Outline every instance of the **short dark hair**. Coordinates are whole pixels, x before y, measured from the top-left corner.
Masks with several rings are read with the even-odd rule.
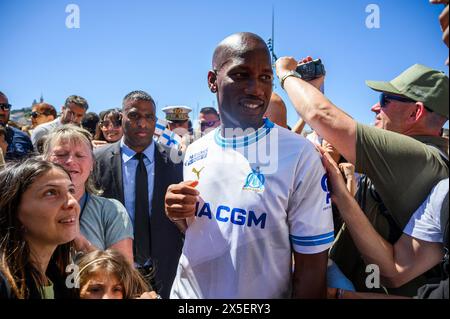
[[[99,116],[94,112],[90,112],[85,114],[81,122],[81,126],[85,129],[90,132],[92,136],[94,136],[97,125],[100,120]]]
[[[80,96],[74,95],[70,95],[66,100],[64,106],[67,107],[70,103],[76,104],[83,108],[84,110],[88,110],[89,106],[87,100]]]
[[[125,108],[125,104],[127,100],[137,101],[139,100],[144,101],[148,101],[152,103],[155,108],[156,106],[156,105],[153,99],[147,92],[139,90],[137,90],[129,93],[123,98],[122,109],[123,111]]]
[[[214,107],[203,107],[200,111],[200,113],[207,114],[214,114],[219,117],[219,115],[217,111]]]

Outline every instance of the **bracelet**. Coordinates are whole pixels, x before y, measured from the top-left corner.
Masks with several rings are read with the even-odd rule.
[[[300,74],[293,70],[290,71],[283,76],[280,80],[280,84],[283,90],[284,90],[284,83],[287,78],[291,76],[298,78],[300,78],[301,80],[301,78]]]
[[[338,299],[343,299],[344,291],[345,290],[341,288],[337,288],[335,298]]]

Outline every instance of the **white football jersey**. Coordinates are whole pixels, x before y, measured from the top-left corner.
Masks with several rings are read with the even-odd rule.
[[[298,135],[276,125],[266,119],[264,127],[243,136],[227,139],[223,138],[219,128],[189,146],[184,161],[184,180],[199,180],[197,188],[200,193],[200,200],[197,204],[196,216],[189,220],[182,254],[170,298],[289,298],[291,293],[292,271],[292,249],[303,254],[319,253],[329,248],[334,240],[330,196],[327,188],[325,172],[318,153],[310,142]]]

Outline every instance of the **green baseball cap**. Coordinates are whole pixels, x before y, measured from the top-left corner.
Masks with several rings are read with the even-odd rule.
[[[415,64],[406,70],[394,79],[389,82],[373,81],[366,81],[366,84],[375,91],[390,93],[406,97],[418,102],[422,102],[426,107],[448,119],[449,117],[449,79],[443,72],[432,69],[420,64]]]

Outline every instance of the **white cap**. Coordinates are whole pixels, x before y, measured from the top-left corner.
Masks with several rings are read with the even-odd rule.
[[[189,107],[180,105],[181,106],[168,106],[163,108],[162,111],[166,113],[166,120],[171,121],[181,121],[188,120],[189,118],[189,113],[193,110]]]

